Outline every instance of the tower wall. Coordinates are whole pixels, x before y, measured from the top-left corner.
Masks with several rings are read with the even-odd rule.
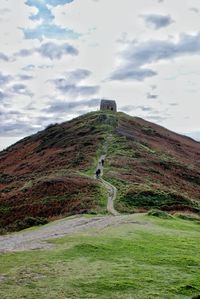
[[[117,106],[115,101],[113,100],[103,100],[105,99],[101,100],[100,109],[100,110],[105,111],[105,110],[110,111],[117,112]]]

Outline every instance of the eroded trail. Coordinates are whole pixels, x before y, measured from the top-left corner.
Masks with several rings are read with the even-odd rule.
[[[82,215],[64,218],[65,219],[55,221],[43,226],[32,229],[26,230],[20,232],[14,233],[4,236],[0,236],[0,252],[5,252],[20,251],[42,249],[51,249],[54,245],[48,242],[48,239],[52,239],[57,238],[76,233],[81,233],[81,232],[94,234],[98,234],[99,230],[105,229],[106,227],[113,226],[117,226],[121,224],[125,224],[132,223],[144,225],[147,224],[138,219],[137,213],[133,215],[119,215],[118,217],[114,217],[109,215],[105,216],[95,216],[90,218]]]
[[[99,178],[102,183],[107,190],[108,194],[107,209],[108,212],[114,216],[118,216],[120,214],[115,210],[114,206],[114,202],[116,198],[117,192],[117,190],[115,186],[114,186],[110,183],[103,179],[103,177],[104,163],[106,159],[106,154],[102,155],[101,156],[98,163],[97,170],[98,170],[99,168],[100,172]]]

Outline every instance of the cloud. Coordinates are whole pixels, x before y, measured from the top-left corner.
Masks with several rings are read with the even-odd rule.
[[[33,7],[37,9],[37,12],[29,17],[31,21],[40,21],[40,24],[38,25],[34,28],[21,28],[23,32],[26,39],[41,39],[45,38],[60,39],[67,39],[65,38],[75,39],[79,38],[80,34],[77,33],[72,30],[67,28],[63,28],[55,24],[54,21],[55,18],[53,14],[52,15],[51,7],[55,7],[60,5],[64,5],[74,1],[75,0],[47,0],[43,1],[39,0],[28,0],[24,3],[28,6]]]
[[[59,78],[52,81],[54,84],[57,90],[58,90],[63,94],[65,94],[69,96],[79,97],[80,96],[90,96],[96,94],[99,90],[99,86],[80,85],[81,81],[89,77],[91,73],[90,71],[83,69],[77,69],[77,70],[70,72],[66,73],[64,77]]]
[[[146,24],[147,28],[149,26],[155,29],[159,29],[168,26],[174,22],[170,15],[152,14],[146,14],[141,16],[144,20]]]
[[[197,14],[199,14],[200,13],[199,9],[195,7],[191,7],[189,10]]]
[[[65,75],[66,79],[67,80],[69,84],[74,84],[78,83],[83,80],[87,78],[91,75],[91,72],[89,70],[85,69],[76,69],[76,70],[69,72],[68,71]]]
[[[21,74],[17,76],[19,77],[18,78],[21,80],[25,81],[32,80],[34,77],[30,75],[25,74]]]
[[[37,130],[29,124],[31,123],[27,121],[26,123],[24,120],[24,122],[17,120],[15,121],[10,122],[12,123],[7,123],[0,127],[0,136],[7,136],[5,137],[11,136],[15,136],[28,135],[33,133]],[[12,116],[13,118],[13,115],[9,115]]]
[[[8,62],[9,61],[9,57],[3,53],[0,53],[0,60]]]
[[[150,93],[147,93],[147,98],[150,99],[157,99],[158,97],[158,95]]]
[[[0,86],[4,86],[12,80],[12,76],[8,75],[5,75],[0,72]]]
[[[88,99],[90,100],[72,101],[74,102],[59,101],[59,100],[55,102],[56,101],[50,101],[49,106],[49,107],[44,109],[44,112],[57,114],[58,113],[77,113],[77,109],[84,109],[98,107],[100,102],[100,99]]]
[[[8,98],[8,94],[6,92],[2,91],[0,91],[0,101],[1,103],[6,99]]]
[[[150,112],[154,110],[152,109],[154,108],[145,106],[139,105],[127,105],[123,106],[119,109],[121,110],[129,113],[129,112],[134,110],[138,110],[138,109],[144,112]]]
[[[128,65],[127,67],[124,67],[120,68],[113,72],[110,78],[112,79],[110,80],[120,80],[118,81],[129,80],[142,81],[146,78],[151,77],[157,75],[157,73],[156,72],[149,69],[144,69],[140,68],[133,70],[135,69],[129,69]]]
[[[3,107],[0,107],[0,115],[2,123],[0,127],[0,136],[3,137],[9,137],[24,136],[32,134],[43,128],[48,122],[49,120],[49,116],[47,122],[47,117],[43,116],[33,116],[32,114],[28,114],[26,110],[15,110]]]
[[[27,95],[31,97],[34,95],[27,87],[25,84],[17,83],[13,85],[8,89],[9,93],[14,94],[23,95]]]
[[[63,45],[58,45],[52,42],[49,42],[42,45],[38,48],[34,50],[39,53],[41,56],[46,57],[47,57],[52,60],[55,59],[60,59],[65,55],[70,55],[75,56],[73,55],[78,55],[78,50],[74,47],[70,45],[67,43],[61,44]]]
[[[31,49],[22,49],[14,54],[14,57],[25,57],[33,55],[35,53],[37,53],[43,57],[48,58],[51,60],[58,59],[58,60],[62,58],[63,56],[68,55],[75,56],[79,53],[77,49],[71,45],[67,43],[59,44],[51,42],[48,42],[43,44],[39,47]],[[29,64],[29,69],[32,68],[34,68],[34,66],[30,65]],[[24,70],[27,70],[27,68],[25,69],[24,67]]]
[[[154,64],[161,61],[165,61],[173,58],[184,57],[182,56],[200,55],[200,33],[195,34],[181,34],[177,40],[149,40],[141,43],[135,41],[128,43],[126,49],[121,52],[121,57],[123,61],[122,66],[118,67],[111,75],[111,80],[134,80],[141,81],[148,77],[156,76],[154,75],[158,74],[153,70],[144,68],[145,66],[150,64]]]
[[[26,66],[22,68],[22,70],[27,71],[33,71],[36,67],[36,66],[32,64],[30,64],[26,65]],[[17,53],[16,52],[16,54],[17,54]],[[19,56],[20,56],[20,55],[19,54]]]

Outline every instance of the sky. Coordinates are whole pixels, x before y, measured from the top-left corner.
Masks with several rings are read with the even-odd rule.
[[[119,110],[134,116],[138,116],[174,131],[191,137],[200,140],[200,26],[200,0],[117,0],[0,0],[0,139],[0,150],[22,138],[45,128],[50,124],[63,122],[90,111],[95,111],[99,109],[99,103],[102,98],[116,100]]]

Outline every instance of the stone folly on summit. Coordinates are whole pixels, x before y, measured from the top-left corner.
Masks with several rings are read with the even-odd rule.
[[[103,99],[101,100],[100,109],[102,111],[106,111],[104,110],[110,111],[117,112],[117,106],[115,101],[113,100],[109,100]]]

